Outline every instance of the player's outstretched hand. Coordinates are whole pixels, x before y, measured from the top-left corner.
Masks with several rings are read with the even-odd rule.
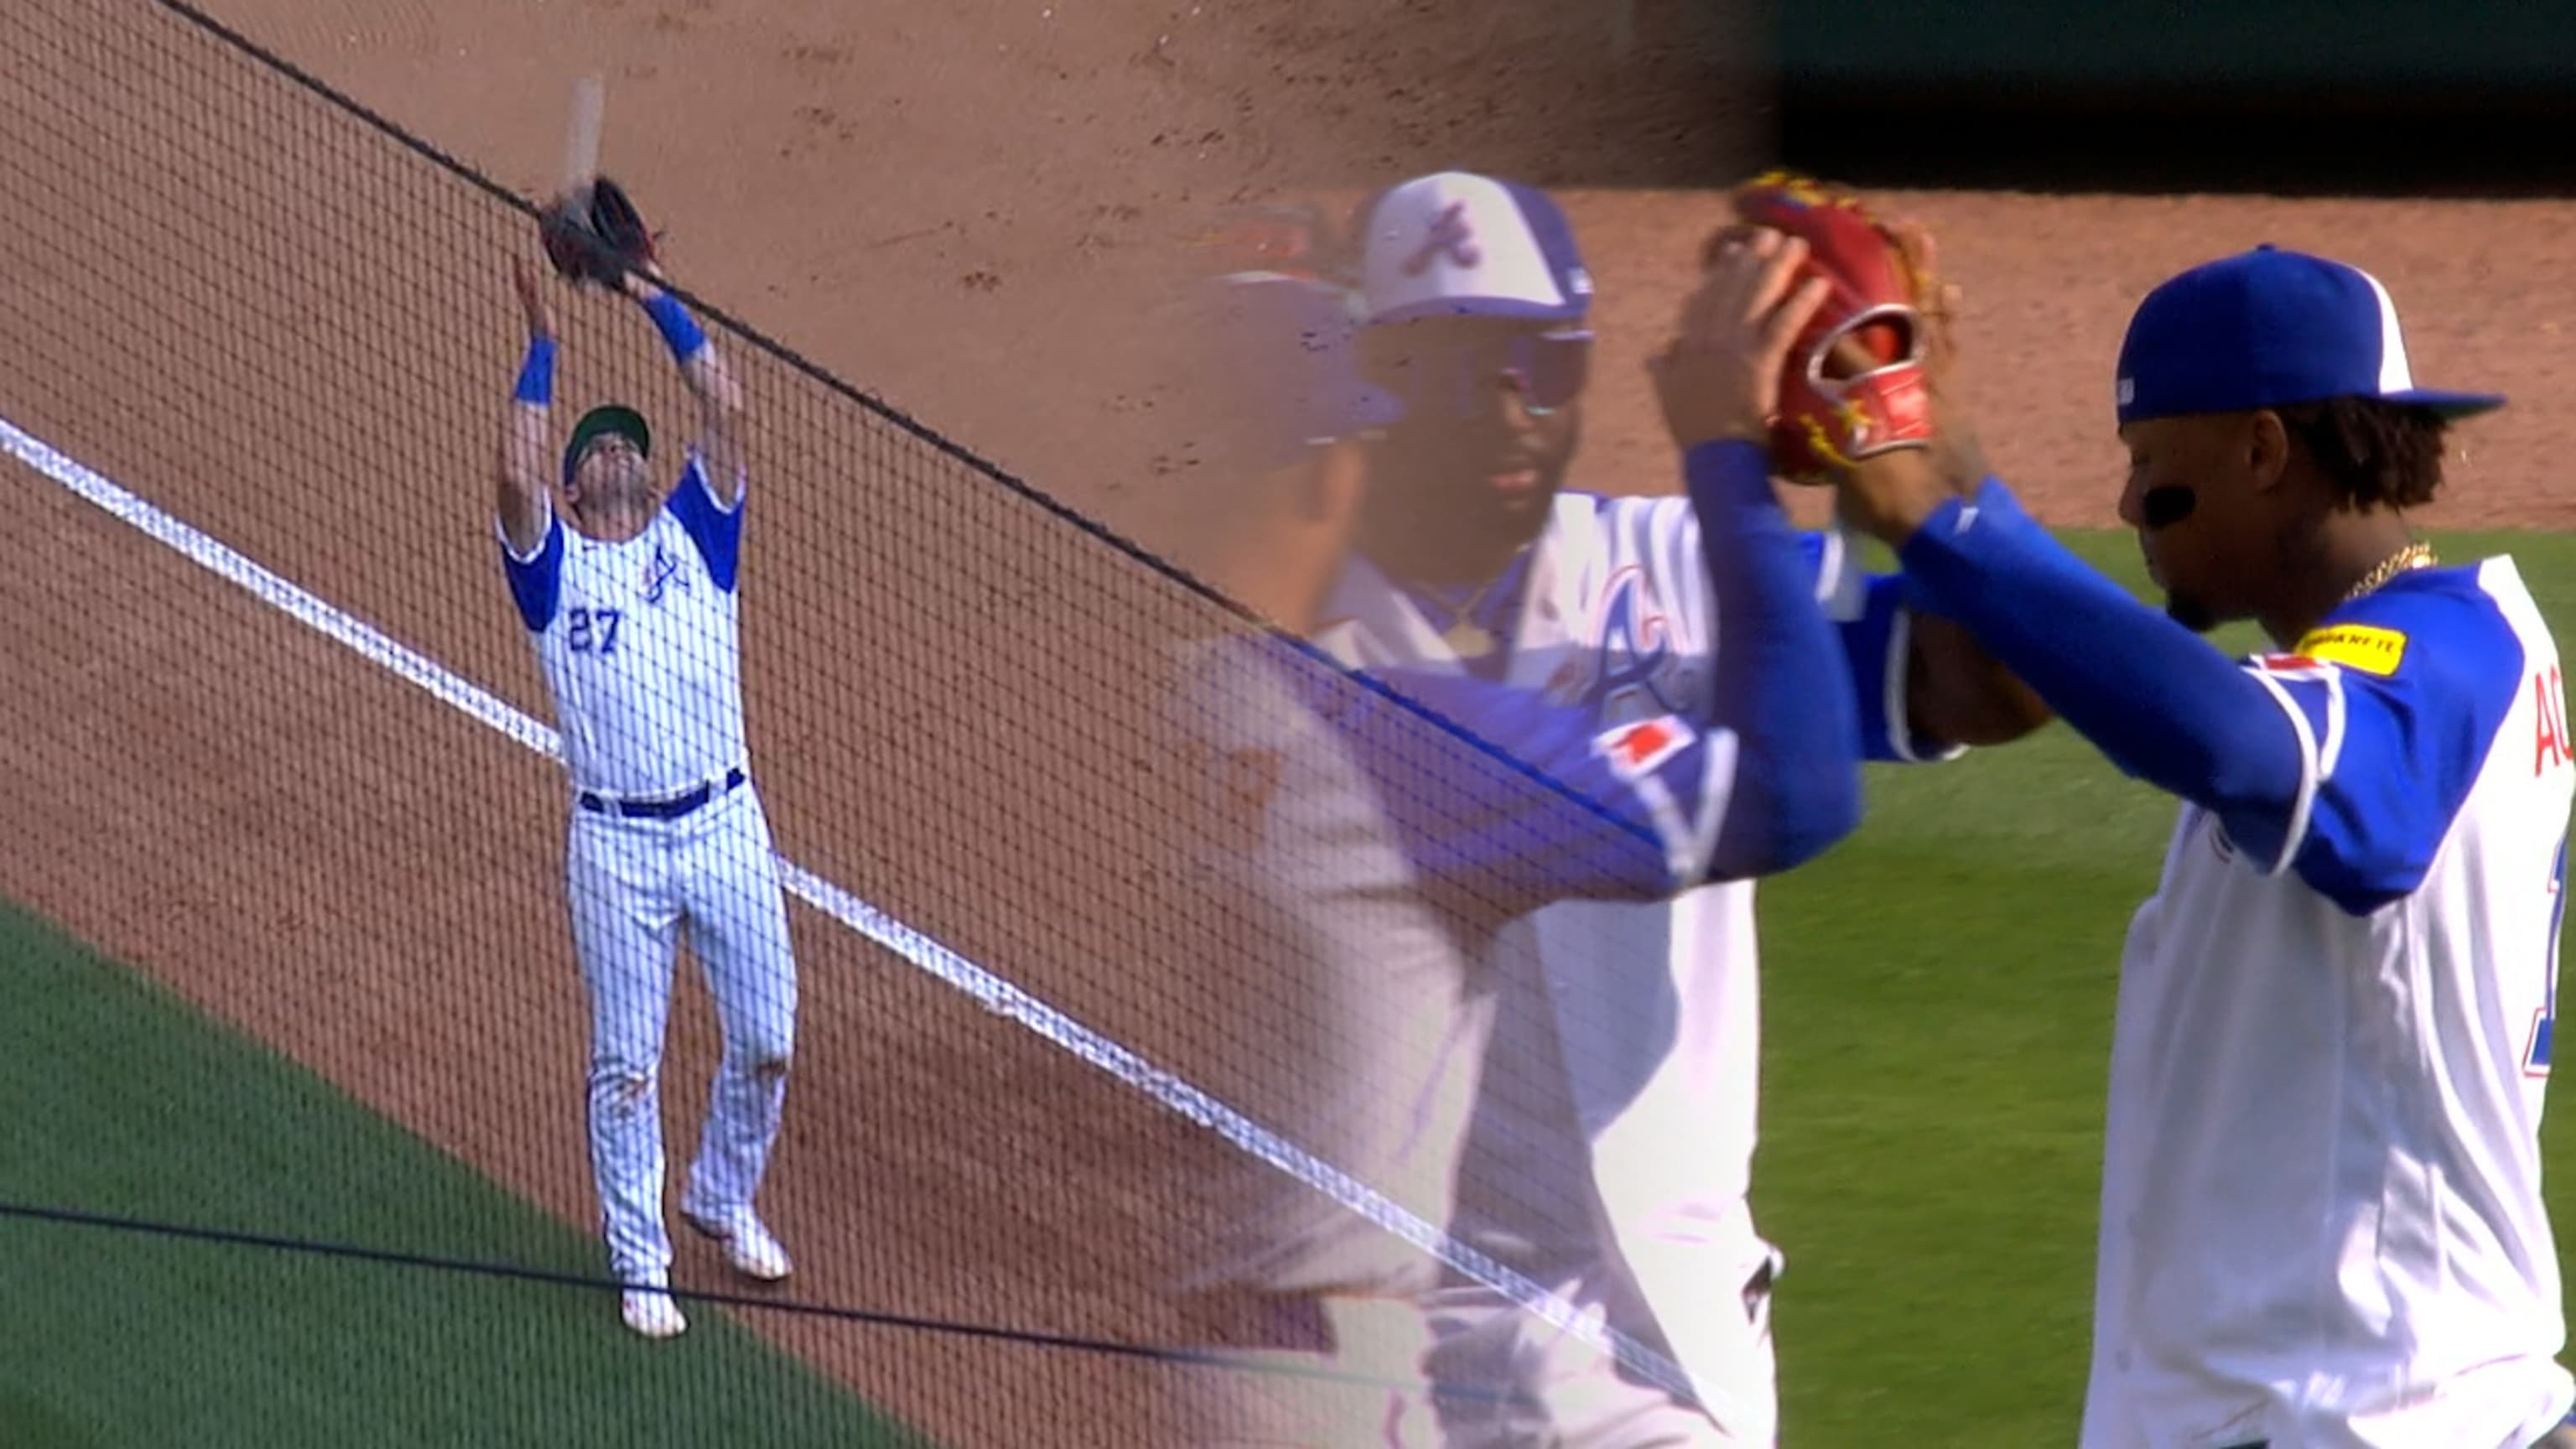
[[[1712,249],[1701,287],[1684,303],[1675,338],[1648,363],[1669,432],[1684,452],[1710,440],[1731,439],[1767,444],[1770,420],[1779,408],[1781,372],[1792,343],[1827,298],[1829,284],[1819,277],[1793,287],[1795,273],[1808,252],[1804,241],[1763,227],[1734,231]]]
[[[558,335],[551,305],[544,295],[542,281],[527,256],[513,256],[513,279],[530,338],[552,338]]]

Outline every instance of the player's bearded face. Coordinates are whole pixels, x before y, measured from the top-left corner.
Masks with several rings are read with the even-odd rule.
[[[1488,319],[1440,318],[1382,328],[1369,339],[1371,378],[1403,400],[1405,418],[1389,431],[1381,453],[1390,490],[1400,490],[1459,533],[1461,544],[1523,543],[1541,529],[1569,468],[1580,434],[1580,394],[1587,379],[1591,338],[1579,329]]]
[[[605,505],[630,504],[642,501],[650,490],[650,476],[646,460],[629,439],[613,434],[600,437],[585,450],[575,472],[576,500],[584,504]]]

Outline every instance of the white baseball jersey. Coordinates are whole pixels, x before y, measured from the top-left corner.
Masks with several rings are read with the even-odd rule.
[[[550,517],[545,538],[528,558],[504,548],[511,591],[530,630],[552,696],[574,787],[639,798],[670,794],[722,776],[747,758],[740,676],[736,579],[743,495],[729,509],[715,497],[694,449],[665,505],[638,536],[616,544],[579,536]]]
[[[1692,888],[1663,903],[1570,900],[1547,906],[1506,934],[1505,949],[1534,940],[1557,1011],[1557,1031],[1610,1227],[1681,1367],[1739,1400],[1768,1397],[1770,1384],[1746,1385],[1745,1310],[1735,1291],[1769,1254],[1744,1203],[1756,1137],[1759,1050],[1757,964],[1751,882],[1722,882]],[[1496,678],[1563,704],[1590,703],[1606,725],[1705,711],[1711,686],[1716,605],[1690,500],[1676,496],[1613,498],[1569,491],[1556,498],[1548,525],[1481,614],[1488,633],[1512,643]],[[1904,719],[1908,624],[1895,579],[1864,579],[1838,533],[1812,536],[1818,595],[1837,619],[1857,689],[1867,755],[1904,761],[1956,752],[1918,747]],[[1355,558],[1329,600],[1315,641],[1351,668],[1464,667],[1446,639],[1447,615]],[[1550,1180],[1564,1171],[1544,1132],[1528,1132],[1531,1180]],[[1713,768],[1702,788],[1722,795],[1732,784]]]
[[[2123,956],[2107,1126],[2093,1367],[2082,1440],[2087,1449],[2424,1449],[2523,1449],[2566,1414],[2576,1390],[2552,1358],[2563,1345],[2560,1272],[2540,1192],[2539,1126],[2550,1055],[2566,841],[2575,782],[2556,647],[2510,559],[2416,571],[2341,610],[2289,652],[2247,663],[2298,729],[2305,770],[2280,858],[2257,861],[2202,807],[2183,808],[2156,894],[2135,916]]]

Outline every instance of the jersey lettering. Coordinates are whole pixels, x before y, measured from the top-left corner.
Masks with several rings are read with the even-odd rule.
[[[2571,746],[2567,730],[2561,673],[2558,666],[2532,675],[2535,708],[2536,730],[2534,774],[2536,778],[2553,765],[2562,767],[2571,763]]]
[[[688,580],[679,562],[666,547],[657,541],[646,571],[644,582],[643,596],[647,603],[658,605],[662,603],[666,586],[675,584],[684,589],[688,586]]]

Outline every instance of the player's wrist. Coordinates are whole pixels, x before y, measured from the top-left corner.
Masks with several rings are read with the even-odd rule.
[[[686,307],[674,294],[657,288],[639,300],[644,310],[662,336],[677,362],[685,366],[707,347],[708,339]]]
[[[538,407],[550,407],[557,342],[552,336],[539,334],[531,337],[513,391],[514,401]]]
[[[1840,472],[1838,511],[1846,520],[1894,548],[1900,550],[1944,504],[1958,503],[1963,497],[1921,448],[1909,448],[1869,458]]]

